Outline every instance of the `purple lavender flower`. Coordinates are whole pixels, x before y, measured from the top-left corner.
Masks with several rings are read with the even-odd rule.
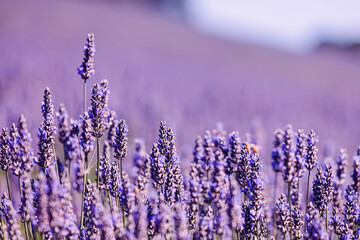
[[[18,121],[18,134],[19,138],[18,142],[20,149],[21,163],[22,161],[21,171],[20,175],[21,175],[25,172],[30,172],[32,168],[35,158],[33,155],[33,150],[31,146],[31,140],[32,142],[31,136],[28,130],[26,121],[25,116],[21,115]]]
[[[188,229],[187,222],[186,213],[182,207],[182,204],[178,202],[176,203],[175,203],[173,211],[173,216],[175,235],[177,240],[185,240],[189,239],[188,236]]]
[[[46,180],[45,174],[41,171],[38,175],[37,180],[34,184],[34,199],[35,217],[32,221],[38,232],[45,233],[43,232],[48,232],[50,229],[50,218],[48,210],[49,206],[48,186]]]
[[[144,140],[142,139],[135,139],[134,144],[135,142],[135,152],[133,158],[133,162],[137,169],[137,174],[139,174],[143,167],[147,159],[147,156],[145,148]]]
[[[356,154],[354,155],[353,160],[353,172],[351,174],[352,179],[353,183],[353,187],[356,192],[359,192],[360,190],[360,145],[359,147]]]
[[[292,126],[288,125],[285,130],[284,137],[284,142],[282,146],[283,156],[283,161],[284,167],[283,178],[286,183],[290,183],[296,178],[295,159],[295,155],[293,147],[293,133]]]
[[[282,150],[283,138],[284,134],[282,130],[280,129],[276,129],[274,133],[275,136],[274,147],[272,151],[271,157],[272,159],[272,164],[271,162],[272,167],[275,172],[275,173],[284,171],[283,170],[283,165]]]
[[[100,189],[107,191],[109,191],[112,187],[112,180],[111,165],[109,157],[105,153],[100,160],[99,176],[100,180]],[[106,145],[105,143],[104,145]]]
[[[343,220],[339,215],[338,209],[335,206],[333,209],[333,217],[332,215],[330,224],[332,225],[334,232],[338,237],[339,239],[344,240],[348,238],[346,238],[349,234],[349,230],[348,225],[345,224]]]
[[[212,168],[214,160],[214,145],[210,131],[206,131],[205,134],[203,144],[204,142],[203,148],[204,146],[204,157],[202,163],[202,167],[206,177],[206,180],[210,180],[213,168],[212,170]]]
[[[210,189],[212,201],[216,207],[216,213],[214,221],[215,231],[221,237],[224,233],[224,228],[226,224],[225,217],[226,219],[226,195],[228,191],[228,187],[229,183],[225,173],[225,163],[222,152],[218,149],[215,153],[214,169],[212,179],[212,183]]]
[[[118,165],[116,162],[112,162],[111,165],[111,176],[110,174],[111,180],[110,193],[114,198],[118,198],[120,196],[121,184],[120,176],[119,172]]]
[[[135,237],[138,239],[147,239],[147,223],[148,225],[147,217],[148,213],[147,211],[147,207],[145,206],[145,202],[146,200],[141,197],[138,197],[137,200],[137,206],[136,211],[134,215],[135,227]]]
[[[244,202],[242,206],[243,218],[244,219],[243,224],[243,228],[241,232],[241,239],[256,239],[257,235],[256,237],[257,232],[255,228],[256,222],[255,217],[256,219],[256,213],[252,208],[249,202]]]
[[[14,175],[19,176],[22,171],[21,172],[22,164],[21,154],[20,152],[19,139],[18,130],[14,123],[13,123],[10,129],[10,134],[8,145],[9,143],[9,151],[11,159],[12,167],[12,168]]]
[[[304,174],[306,150],[306,136],[303,129],[299,129],[296,134],[296,142],[295,161],[295,171],[297,175],[297,178],[301,178]]]
[[[51,94],[49,88],[46,88],[44,92],[44,98],[42,106],[42,112],[44,119],[44,121],[39,129],[38,133],[39,141],[38,145],[39,151],[38,153],[39,157],[37,160],[37,164],[41,167],[45,168],[53,164],[55,160],[54,155],[54,149],[56,129],[53,125],[54,121],[53,117],[54,109],[53,103],[51,98]]]
[[[6,194],[4,193],[2,197],[2,202],[1,200],[2,205],[0,209],[5,223],[5,227],[4,231],[5,235],[5,239],[20,240],[25,239],[21,236],[21,232],[20,227],[17,222],[16,215],[17,215],[10,200],[8,198]]]
[[[236,171],[236,167],[238,164],[240,160],[241,154],[241,143],[240,139],[239,134],[238,132],[232,132],[229,136],[229,149],[230,155],[228,159],[227,166],[227,171],[229,176],[233,171]]]
[[[346,188],[346,192],[345,197],[346,201],[344,207],[344,219],[349,228],[350,229],[354,230],[354,226],[356,225],[356,221],[358,216],[358,209],[357,205],[358,201],[357,193],[354,190],[351,185]]]
[[[120,204],[122,208],[122,209],[125,213],[126,216],[129,216],[132,211],[134,210],[135,204],[135,198],[134,187],[132,183],[130,181],[129,177],[127,173],[123,172],[122,186],[122,190],[120,198]]]
[[[242,192],[246,194],[247,192],[247,180],[249,179],[250,173],[250,169],[249,152],[246,143],[243,143],[241,146],[241,151],[240,160],[237,167],[236,178],[240,186]]]
[[[30,222],[35,213],[35,210],[33,206],[33,201],[34,201],[33,197],[33,193],[31,183],[31,178],[29,173],[24,173],[21,177],[21,184],[22,190],[21,201],[19,210],[19,214],[21,217],[21,221],[24,222]]]
[[[201,179],[204,175],[204,173],[202,168],[202,164],[204,156],[204,146],[203,139],[200,137],[202,136],[197,136],[197,138],[195,142],[195,145],[193,153],[193,161],[197,169],[198,174]]]
[[[107,140],[111,143],[113,143],[115,139],[116,133],[116,126],[118,125],[118,121],[117,116],[115,111],[109,111],[109,114],[107,120],[107,125],[108,131]]]
[[[85,112],[81,118],[81,122],[82,122],[81,126],[80,143],[85,154],[90,152],[92,151],[94,146],[93,139],[91,133],[92,131],[91,126],[91,122],[87,113]]]
[[[89,116],[92,121],[92,135],[97,138],[101,138],[104,133],[106,126],[104,115],[104,107],[102,99],[103,90],[100,86],[99,84],[94,84],[92,87],[91,107],[89,109],[89,113],[88,111]]]
[[[304,223],[302,219],[303,217],[301,212],[299,208],[295,205],[292,211],[292,216],[291,216],[293,221],[292,224],[292,230],[294,237],[295,240],[301,240],[302,238],[302,227]]]
[[[172,162],[171,164],[167,164],[166,175],[166,177],[164,185],[164,192],[165,202],[170,206],[172,206],[175,201],[175,192],[174,179],[175,181],[174,172],[174,165]]]
[[[290,215],[289,206],[287,202],[286,198],[284,194],[281,194],[279,198],[278,202],[276,205],[277,210],[277,214],[278,218],[276,223],[277,225],[278,230],[284,235],[284,239],[288,232],[290,232]]]
[[[166,237],[164,238],[166,239],[170,239],[172,235],[174,226],[173,218],[172,218],[170,206],[164,202],[165,201],[160,200],[158,212],[155,223],[155,231],[158,235]]]
[[[95,49],[94,38],[94,34],[91,33],[87,35],[86,44],[84,48],[84,56],[83,61],[77,70],[82,79],[86,82],[86,80],[90,78],[95,72],[94,67],[94,59]]]
[[[124,158],[126,156],[127,152],[127,139],[128,127],[125,122],[125,120],[121,119],[121,121],[120,119],[116,128],[116,133],[115,140],[113,143],[113,145],[115,153],[114,157],[119,160]]]
[[[305,235],[305,239],[316,240],[325,240],[327,239],[327,235],[323,227],[324,226],[323,219],[319,216],[319,212],[315,209],[311,202],[307,209],[305,220],[307,227],[307,231]]]
[[[96,187],[92,184],[90,180],[88,180],[85,187],[85,194],[83,210],[84,212],[84,228],[86,239],[98,239],[99,230],[97,224],[99,220],[99,219],[96,218],[96,212],[94,212],[98,209],[96,208],[97,204],[100,200],[99,197],[99,193]]]
[[[60,111],[56,113],[58,121],[58,123],[59,141],[63,144],[65,144],[70,134],[70,130],[69,117],[64,104],[60,104],[59,110]]]
[[[325,197],[324,190],[324,181],[322,169],[319,166],[317,169],[317,172],[313,182],[313,192],[312,199],[314,206],[320,213],[321,217],[325,216],[323,215],[326,209],[324,198]]]
[[[9,138],[7,134],[7,128],[2,128],[2,132],[0,138],[0,145],[1,149],[0,154],[0,166],[3,171],[8,171],[11,166],[10,155],[9,150],[9,146],[8,144]]]
[[[200,218],[199,223],[199,234],[198,239],[204,240],[209,239],[213,239],[213,227],[212,220],[214,216],[213,215],[213,210],[211,206],[208,206],[207,210],[205,215]]]
[[[198,171],[195,162],[191,163],[190,168],[189,190],[190,195],[188,212],[188,216],[189,228],[191,229],[195,229],[198,224],[198,221],[197,214],[199,210],[199,205],[198,207],[199,201],[199,194],[200,182],[198,174]]]
[[[112,214],[111,218],[113,223],[114,229],[114,239],[117,240],[122,240],[124,236],[125,232],[125,230],[123,226],[122,219],[122,215],[121,215],[116,203],[114,206],[112,206]]]
[[[317,155],[318,150],[316,146],[317,142],[318,142],[318,138],[313,130],[311,130],[307,138],[307,142],[308,144],[307,149],[305,162],[305,166],[308,171],[311,171],[317,164]]]
[[[158,144],[153,144],[153,146],[150,154],[151,164],[151,177],[153,180],[154,187],[158,190],[159,194],[161,191],[162,187],[164,184],[165,175],[165,171],[159,149],[157,145]]]
[[[158,144],[157,144],[161,155],[165,156],[167,152],[168,145],[167,136],[167,128],[165,120],[160,122],[159,135]]]
[[[51,225],[54,230],[56,236],[60,239],[64,238],[69,239],[78,239],[79,231],[77,225],[77,218],[75,214],[73,209],[72,198],[70,191],[70,187],[71,185],[68,178],[66,178],[63,184],[60,188],[58,192],[57,198],[52,200],[55,202],[50,202],[50,207],[52,204],[56,204],[54,213],[56,213],[56,215],[52,217]]]
[[[337,168],[335,177],[334,186],[333,201],[334,201],[333,205],[340,211],[342,211],[343,207],[343,185],[345,181],[346,173],[346,168],[348,156],[345,149],[341,149],[339,157],[337,163]]]

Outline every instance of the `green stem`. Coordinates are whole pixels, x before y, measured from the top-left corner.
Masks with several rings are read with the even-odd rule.
[[[82,199],[81,210],[80,227],[80,231],[83,227],[84,221],[84,199],[85,189],[87,178],[88,157],[88,153],[86,151],[85,155],[84,164],[84,169],[83,184]]]
[[[310,179],[310,175],[311,171],[308,171],[307,187],[306,202],[305,215],[308,207],[309,197],[309,191]],[[306,233],[306,228],[307,228],[306,224],[304,224],[304,229]]]
[[[86,111],[86,80],[84,80],[83,89],[83,102],[84,114]]]
[[[30,239],[34,239],[34,236],[32,231],[33,231],[32,227],[31,226],[31,222],[27,222],[26,224],[28,225],[28,230],[30,237]]]
[[[12,201],[11,193],[10,186],[9,176],[8,171],[6,171],[6,175],[7,185],[9,197],[9,200]]]
[[[326,214],[325,223],[326,233],[328,233],[328,216],[327,203],[326,205],[326,209],[325,212],[326,210]]]
[[[99,137],[96,138],[97,146],[97,172],[96,176],[97,182],[97,187],[99,190],[99,175],[100,159],[100,148]]]

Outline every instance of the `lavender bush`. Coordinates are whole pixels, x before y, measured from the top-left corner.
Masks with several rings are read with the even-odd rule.
[[[207,131],[196,138],[189,174],[183,174],[180,155],[176,148],[176,136],[172,128],[164,121],[160,122],[159,135],[148,152],[144,140],[136,139],[133,160],[133,171],[126,171],[123,167],[123,161],[130,162],[128,151],[131,128],[109,108],[109,83],[106,79],[92,86],[90,107],[86,110],[86,82],[94,73],[94,34],[89,34],[86,43],[83,62],[77,70],[84,82],[84,112],[79,118],[71,119],[64,105],[60,103],[57,115],[58,127],[54,123],[54,105],[49,87],[45,88],[41,112],[44,119],[38,131],[38,151],[36,156],[32,148],[32,139],[27,128],[25,117],[21,115],[18,124],[2,129],[0,141],[0,166],[6,177],[9,192],[2,194],[0,239],[178,239],[257,239],[358,239],[360,231],[359,196],[359,162],[360,150],[357,151],[353,159],[351,178],[347,179],[345,171],[347,156],[346,151],[342,150],[334,172],[331,162],[324,166],[318,163],[318,138],[312,129],[306,138],[304,130],[298,130],[295,134],[291,125],[275,131],[274,147],[271,153],[262,152],[257,134],[246,134],[242,141],[239,132],[228,133],[221,128]],[[263,159],[271,158],[272,171],[263,168]],[[56,153],[57,144],[61,144],[62,153]],[[316,172],[311,181],[312,170],[318,165]],[[275,180],[273,187],[269,181],[273,176]],[[15,178],[18,182],[18,188],[13,186]],[[284,184],[277,180],[281,174]],[[306,191],[306,198],[302,198],[302,191]],[[301,180],[307,171],[307,179]],[[10,196],[19,197],[17,201]],[[9,174],[15,175],[10,179]]]

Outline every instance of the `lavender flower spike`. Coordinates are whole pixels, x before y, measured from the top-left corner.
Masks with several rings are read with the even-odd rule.
[[[104,107],[103,103],[102,98],[103,91],[99,84],[94,84],[92,87],[91,107],[89,109],[89,116],[92,121],[92,135],[97,138],[100,138],[104,134],[106,126],[104,115]]]
[[[95,49],[94,38],[94,34],[91,33],[87,35],[86,44],[84,48],[84,56],[83,61],[79,67],[78,68],[78,73],[84,81],[85,81],[91,77],[95,72],[94,67],[94,59]]]
[[[122,119],[121,121],[120,119],[116,128],[116,134],[115,139],[113,143],[113,145],[115,153],[114,157],[119,160],[124,158],[126,156],[127,152],[127,139],[128,127],[126,124],[125,120]]]
[[[277,227],[282,234],[284,235],[284,239],[286,239],[285,237],[288,232],[290,232],[290,228],[289,230],[290,224],[290,215],[289,206],[287,202],[286,198],[284,194],[281,194],[279,198],[277,205],[276,203],[277,210],[277,214],[278,218],[277,223]]]
[[[18,142],[20,147],[21,163],[22,161],[21,171],[22,171],[21,175],[25,172],[30,172],[32,168],[35,157],[33,155],[33,150],[31,146],[31,140],[32,142],[31,136],[28,130],[26,121],[25,116],[21,115],[18,121],[18,128],[19,138]]]
[[[281,129],[277,129],[276,131],[275,129],[274,136],[275,134],[274,148],[271,155],[272,160],[271,164],[273,169],[276,173],[278,172],[282,172],[283,170],[282,151],[281,147],[283,142],[283,136],[284,134],[282,130]]]
[[[7,128],[2,128],[2,130],[0,138],[0,168],[4,171],[8,171],[11,166],[10,156],[9,151],[9,146],[8,144],[9,138],[7,134]]]
[[[11,202],[8,198],[5,193],[4,193],[2,197],[2,201],[1,212],[3,216],[5,223],[5,239],[17,240],[21,240],[25,239],[21,236],[21,230],[16,218],[17,216],[16,211],[15,211]]]
[[[308,144],[306,156],[305,165],[305,166],[309,172],[310,171],[317,165],[317,155],[318,150],[316,146],[317,141],[318,143],[318,138],[313,130],[311,130],[308,136],[307,140]]]
[[[55,156],[54,149],[56,129],[53,125],[54,123],[53,115],[54,111],[54,107],[49,88],[46,88],[44,92],[44,98],[42,106],[42,112],[44,119],[44,121],[39,129],[38,133],[39,141],[38,145],[39,151],[38,153],[39,157],[37,160],[37,164],[41,167],[45,168],[49,166],[55,162]]]

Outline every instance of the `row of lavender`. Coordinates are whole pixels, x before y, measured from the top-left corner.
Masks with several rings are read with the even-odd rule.
[[[159,138],[147,155],[143,141],[137,140],[133,159],[135,171],[130,175],[123,170],[123,161],[127,154],[128,127],[124,120],[118,119],[115,112],[108,108],[109,91],[107,79],[92,86],[91,106],[86,112],[86,82],[94,73],[94,36],[90,33],[84,51],[84,60],[78,71],[84,82],[84,113],[79,120],[70,119],[63,104],[57,113],[58,127],[54,124],[54,108],[49,88],[45,89],[42,110],[44,120],[39,129],[38,151],[36,156],[31,146],[31,138],[27,129],[25,117],[21,116],[17,125],[13,124],[9,130],[2,128],[0,165],[6,176],[8,191],[2,198],[0,239],[7,239],[37,239],[267,239],[271,238],[280,239],[358,239],[360,222],[358,210],[360,151],[355,154],[351,185],[345,187],[345,169],[347,156],[345,150],[341,153],[334,177],[331,165],[317,168],[315,178],[311,181],[311,173],[317,165],[317,137],[312,130],[307,137],[301,129],[295,135],[290,124],[284,131],[276,129],[272,164],[275,175],[274,186],[264,185],[258,146],[249,139],[241,141],[238,132],[227,133],[221,130],[206,131],[204,136],[197,137],[188,180],[184,180],[180,166],[180,158],[176,151],[174,132],[162,121],[160,125]],[[12,173],[17,176],[20,192],[21,202],[17,212],[12,203],[11,194],[14,189],[8,177]],[[267,200],[264,187],[273,187],[277,204]],[[56,132],[64,153],[62,159],[56,156],[55,149]],[[306,174],[306,198],[302,198],[300,180]],[[281,187],[277,176],[282,176],[286,186],[285,194],[276,191]],[[76,202],[74,196],[77,192],[81,193],[81,204]],[[75,207],[80,204],[80,214],[76,214]]]

